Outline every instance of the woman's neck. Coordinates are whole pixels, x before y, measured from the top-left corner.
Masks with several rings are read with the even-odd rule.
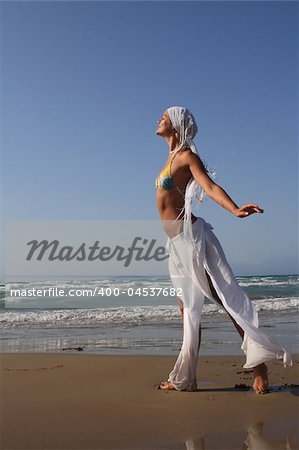
[[[170,154],[175,152],[179,144],[179,143],[178,139],[174,136],[167,136],[165,138],[168,144]]]

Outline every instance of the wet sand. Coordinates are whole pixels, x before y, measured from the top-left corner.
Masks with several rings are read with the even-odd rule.
[[[158,449],[217,450],[252,449],[257,450],[284,449],[297,449],[299,445],[298,434],[299,402],[298,373],[299,361],[297,357],[292,368],[284,368],[280,361],[269,362],[270,394],[256,395],[251,388],[252,374],[242,368],[245,358],[236,356],[201,356],[198,366],[198,391],[193,393],[172,391],[167,392],[156,389],[159,382],[166,379],[176,359],[172,356],[104,356],[73,353],[49,354],[1,354],[1,449],[108,449]]]

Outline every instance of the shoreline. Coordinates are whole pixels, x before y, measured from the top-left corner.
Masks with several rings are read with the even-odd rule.
[[[294,355],[294,367],[284,368],[281,361],[271,361],[267,363],[269,370],[270,394],[258,395],[251,390],[252,373],[242,368],[244,356],[200,356],[197,368],[199,390],[193,393],[172,391],[168,392],[157,390],[158,383],[166,379],[176,360],[176,356],[100,355],[69,353],[4,353],[0,355],[1,367],[2,439],[1,446],[2,450],[17,449],[81,449],[162,449],[227,450],[240,449],[246,440],[252,450],[259,448],[250,446],[251,442],[259,442],[260,446],[268,444],[267,449],[277,448],[278,442],[286,448],[295,449],[298,444],[298,379],[299,355]]]

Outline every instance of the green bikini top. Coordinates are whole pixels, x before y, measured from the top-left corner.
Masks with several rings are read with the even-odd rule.
[[[174,159],[178,153],[179,152],[176,152],[172,159],[165,169],[160,173],[160,175],[156,178],[155,183],[156,188],[167,190],[170,190],[174,188],[174,183],[173,178],[171,172],[171,166],[173,162]]]

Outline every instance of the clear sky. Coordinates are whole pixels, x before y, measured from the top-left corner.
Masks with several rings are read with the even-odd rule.
[[[183,2],[58,2],[1,2],[2,38],[2,143],[4,219],[158,219],[155,203],[154,179],[165,161],[168,149],[165,141],[155,135],[156,121],[167,107],[177,105],[188,106],[197,119],[199,130],[196,140],[201,157],[217,171],[217,182],[224,187],[236,203],[257,202],[266,210],[264,214],[239,220],[208,199],[199,213],[213,224],[236,274],[270,274],[297,273],[297,265],[297,169],[297,76],[298,2],[205,2],[201,1]]]

